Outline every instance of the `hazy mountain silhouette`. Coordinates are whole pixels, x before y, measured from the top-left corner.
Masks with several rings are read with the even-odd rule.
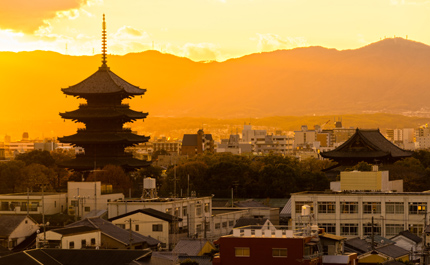
[[[234,118],[300,115],[312,115],[383,112],[388,113],[409,113],[426,115],[430,110],[428,102],[430,95],[430,47],[424,44],[399,38],[380,41],[358,49],[341,51],[319,47],[309,47],[255,54],[220,62],[203,63],[153,51],[129,54],[122,56],[108,56],[108,64],[113,72],[135,85],[148,89],[144,96],[130,101],[131,108],[149,113],[154,116]],[[0,96],[2,100],[0,121],[25,120],[51,120],[60,119],[59,112],[74,110],[78,105],[78,100],[65,96],[60,89],[80,82],[97,70],[101,63],[101,56],[70,56],[43,51],[13,53],[9,52],[0,52],[0,70],[2,74]]]

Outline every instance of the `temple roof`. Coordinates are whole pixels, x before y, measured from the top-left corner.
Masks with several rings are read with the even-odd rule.
[[[83,130],[76,134],[59,138],[59,141],[65,143],[71,143],[79,145],[82,144],[100,144],[109,142],[110,143],[135,143],[144,142],[148,141],[150,137],[138,135],[126,131],[120,132],[91,132]]]
[[[97,94],[104,94],[123,93],[129,95],[129,96],[142,95],[146,92],[146,89],[142,89],[129,83],[121,78],[111,71],[108,67],[102,66],[99,70],[81,82],[75,85],[62,89],[63,93],[70,95],[77,96],[81,96]]]
[[[330,158],[335,160],[344,158],[347,159],[372,159],[391,158],[398,159],[412,156],[412,152],[407,151],[400,148],[388,140],[380,133],[379,129],[369,130],[357,129],[353,136],[352,136],[344,143],[334,150],[320,153],[323,158]]]
[[[97,108],[93,107],[91,108],[80,108],[76,110],[64,113],[60,113],[60,116],[65,119],[77,119],[77,120],[81,119],[104,118],[120,118],[122,117],[130,119],[143,119],[147,117],[148,113],[145,113],[132,110],[128,108],[102,108],[104,107]]]

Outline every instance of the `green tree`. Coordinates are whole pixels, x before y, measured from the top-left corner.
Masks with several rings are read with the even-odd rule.
[[[128,194],[130,188],[132,183],[129,177],[120,166],[112,165],[107,165],[101,170],[90,173],[86,181],[101,181],[102,184],[108,184],[112,185],[113,191],[116,192],[120,192],[126,194]]]
[[[16,160],[11,160],[13,161],[3,162],[5,163],[0,163],[0,193],[13,193],[17,191],[18,180],[22,179],[24,174],[23,170],[26,164],[22,161]]]
[[[28,188],[32,191],[40,191],[42,185],[44,186],[46,191],[52,191],[56,181],[56,175],[54,170],[43,165],[35,163],[29,165],[24,167],[23,173],[19,179],[17,179],[17,192],[24,192]]]

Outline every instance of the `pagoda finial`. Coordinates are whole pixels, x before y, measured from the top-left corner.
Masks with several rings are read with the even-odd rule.
[[[106,61],[107,54],[106,56],[107,50],[107,46],[106,33],[106,29],[105,14],[103,14],[102,32],[102,68],[107,68],[107,59]]]

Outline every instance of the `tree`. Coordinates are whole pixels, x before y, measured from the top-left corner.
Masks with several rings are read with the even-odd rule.
[[[34,163],[40,164],[45,166],[46,167],[51,167],[55,165],[55,161],[54,159],[48,151],[36,150],[20,154],[18,154],[15,158],[15,160],[19,160],[24,162],[27,166]]]
[[[129,190],[131,187],[131,183],[130,178],[124,171],[120,166],[112,165],[107,165],[101,170],[90,173],[86,181],[101,181],[102,184],[108,184],[112,185],[113,191],[116,192],[120,192],[128,195]]]
[[[34,163],[27,166],[23,169],[23,173],[17,181],[17,191],[25,192],[28,187],[32,191],[40,191],[42,185],[44,186],[46,191],[52,191],[56,181],[56,175],[54,170],[43,165]]]
[[[18,180],[23,178],[23,174],[24,174],[23,170],[26,164],[22,161],[17,160],[13,160],[4,163],[0,163],[0,193],[13,193],[17,191]]]

